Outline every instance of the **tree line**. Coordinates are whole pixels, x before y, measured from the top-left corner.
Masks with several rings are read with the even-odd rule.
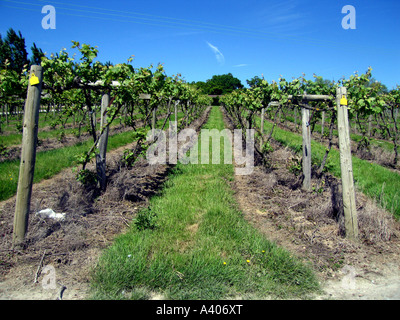
[[[33,65],[40,65],[41,59],[44,55],[42,49],[37,47],[35,43],[31,46],[31,55],[29,60],[28,57],[28,53],[26,49],[25,39],[22,35],[20,31],[16,32],[14,29],[10,28],[4,38],[0,33],[0,69],[4,69],[6,65],[6,61],[8,61],[8,68],[20,73],[28,66]]]

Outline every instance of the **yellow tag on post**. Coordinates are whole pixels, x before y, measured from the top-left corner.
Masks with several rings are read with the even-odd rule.
[[[33,72],[32,74],[29,81],[30,81],[30,84],[31,86],[39,84],[39,78],[35,76],[35,75]]]
[[[345,96],[342,96],[341,100],[340,98],[340,104],[343,105],[347,106],[348,102],[347,104],[347,98],[346,100]]]

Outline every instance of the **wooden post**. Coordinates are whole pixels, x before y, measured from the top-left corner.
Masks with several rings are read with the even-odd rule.
[[[156,106],[153,110],[152,123],[152,129],[154,130],[156,127],[156,114],[157,108]]]
[[[345,87],[339,87],[336,91],[336,101],[338,112],[338,129],[340,153],[341,175],[342,183],[343,201],[345,221],[346,237],[354,240],[358,238],[358,223],[355,199],[355,193],[353,175],[351,150],[347,103],[347,91]]]
[[[368,137],[371,137],[371,133],[372,121],[372,115],[373,114],[369,115],[368,120],[368,134],[367,132]]]
[[[265,108],[262,108],[261,113],[261,127],[260,125],[261,130],[260,145],[260,149],[262,153],[263,140],[264,128],[264,122]]]
[[[100,189],[104,191],[106,188],[106,155],[108,140],[109,127],[107,126],[104,130],[99,139],[98,146],[99,152],[96,156],[96,166],[97,176],[99,183]],[[100,131],[107,123],[107,116],[106,112],[110,102],[110,95],[107,93],[102,96],[101,107],[101,116]]]
[[[124,111],[124,119],[126,120],[128,116],[128,106],[129,105],[125,104]],[[126,123],[128,122],[124,121],[124,127],[126,127]]]
[[[5,108],[3,104],[2,109],[1,119],[2,118],[5,116]],[[1,126],[2,120],[0,120],[0,132],[1,134],[2,130]]]
[[[324,130],[325,116],[325,111],[322,111],[321,127],[321,135],[323,139]]]
[[[303,189],[309,191],[311,190],[311,134],[309,120],[309,109],[301,107],[302,119],[302,124],[303,152],[302,165],[304,178],[303,183]]]
[[[184,125],[188,126],[189,116],[190,101],[189,100],[186,103],[185,114],[186,124]]]
[[[174,107],[175,111],[174,109],[175,114],[176,128],[178,125],[178,109],[177,107],[179,103],[179,100],[177,100],[174,105]]]
[[[20,166],[14,219],[12,244],[14,248],[23,247],[26,232],[27,232],[29,216],[32,187],[35,165],[37,138],[38,130],[39,112],[42,84],[42,79],[43,71],[41,66],[33,65],[30,70],[30,78],[25,105],[23,128],[22,143]]]
[[[155,135],[156,123],[156,114],[157,108],[156,106],[153,110],[152,120],[151,124],[152,134],[152,141],[156,140],[155,139]]]
[[[8,104],[5,104],[5,112],[6,124],[8,125],[9,124],[8,117]]]
[[[97,125],[96,110],[94,106],[91,114],[91,120],[93,124],[93,130],[96,130]]]
[[[295,105],[294,110],[294,119],[295,127],[295,131],[297,131],[297,108]]]

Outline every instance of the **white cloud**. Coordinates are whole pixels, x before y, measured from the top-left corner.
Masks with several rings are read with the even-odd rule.
[[[220,50],[216,47],[208,42],[207,43],[207,44],[211,49],[215,55],[216,58],[219,64],[222,65],[224,64],[225,60],[224,56]]]
[[[249,65],[247,64],[239,64],[237,65],[232,66],[234,67],[245,67]]]

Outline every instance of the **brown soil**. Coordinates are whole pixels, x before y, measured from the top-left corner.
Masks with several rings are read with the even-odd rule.
[[[301,190],[301,174],[296,175],[290,171],[300,159],[286,147],[272,141],[273,151],[268,158],[268,166],[256,166],[252,175],[242,176],[235,176],[233,187],[236,192],[237,201],[247,220],[271,240],[290,251],[301,260],[311,263],[322,283],[324,292],[316,299],[400,299],[400,225],[391,214],[386,212],[360,192],[356,192],[356,198],[359,224],[360,240],[356,243],[345,238],[340,180],[328,174],[319,179],[313,177],[312,181],[315,191],[309,192]],[[232,123],[225,113],[225,120],[228,127],[232,128]]]
[[[99,195],[93,188],[86,188],[76,181],[75,176],[71,169],[67,169],[56,176],[33,186],[29,227],[26,237],[26,248],[21,250],[11,250],[13,220],[15,205],[15,197],[0,203],[0,299],[58,299],[61,293],[63,299],[90,299],[89,281],[91,270],[95,266],[100,253],[111,244],[114,238],[125,231],[139,210],[148,205],[148,200],[160,190],[172,167],[168,165],[149,165],[145,159],[140,159],[131,169],[121,166],[121,155],[125,149],[133,148],[134,144],[117,149],[107,154],[108,180],[107,191]],[[58,213],[66,213],[66,219],[60,222],[39,218],[35,213],[46,208],[51,208]],[[46,273],[40,273],[47,266],[54,266],[57,285],[55,289],[44,288]],[[188,127],[198,130],[208,118],[209,107],[202,116]]]

